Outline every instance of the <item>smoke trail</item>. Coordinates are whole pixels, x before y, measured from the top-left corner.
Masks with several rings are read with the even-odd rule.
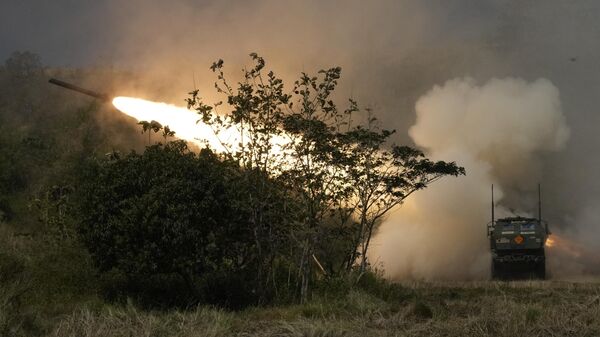
[[[540,176],[539,155],[545,152],[560,150],[568,140],[569,132],[561,108],[558,89],[548,80],[542,79],[529,83],[515,78],[493,79],[479,87],[472,78],[450,80],[442,86],[436,86],[416,102],[417,121],[408,131],[415,144],[424,149],[427,155],[437,160],[455,160],[467,169],[467,176],[459,179],[444,179],[419,193],[393,213],[382,225],[375,239],[375,246],[371,254],[371,261],[380,263],[388,276],[397,279],[480,279],[488,276],[490,263],[489,246],[486,234],[486,225],[490,220],[490,184],[498,186],[497,201],[506,205],[504,198],[517,186],[521,191],[535,190]],[[509,211],[501,206],[496,209],[500,216],[508,215]],[[526,214],[528,208],[520,208],[518,214]]]
[[[597,199],[591,198],[576,211],[575,216],[565,216],[561,227],[556,227],[552,229],[556,243],[554,248],[547,251],[548,263],[553,278],[571,280],[581,280],[593,276],[597,276],[600,272],[600,243],[598,240],[600,233],[600,216],[598,212],[600,203]]]

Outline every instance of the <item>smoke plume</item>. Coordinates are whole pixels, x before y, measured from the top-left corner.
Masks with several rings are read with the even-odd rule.
[[[447,178],[418,193],[393,213],[382,225],[375,239],[375,247],[371,253],[371,261],[379,263],[387,275],[396,279],[481,279],[488,276],[490,268],[489,242],[486,235],[486,225],[490,220],[490,186],[495,183],[497,204],[504,205],[503,198],[511,189],[534,192],[540,177],[540,156],[545,152],[562,150],[570,134],[561,107],[558,89],[548,80],[540,79],[530,83],[516,78],[493,79],[479,87],[472,78],[450,80],[442,86],[435,87],[416,102],[417,121],[408,131],[416,145],[424,149],[427,155],[436,160],[455,160],[467,170],[467,176],[455,179]],[[535,211],[534,204],[522,197],[521,208],[514,211],[521,216]],[[500,205],[496,210],[499,216],[510,215],[511,211]]]

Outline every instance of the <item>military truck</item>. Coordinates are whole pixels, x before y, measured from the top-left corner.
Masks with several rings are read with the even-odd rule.
[[[538,218],[524,217],[519,216],[495,219],[494,210],[493,187],[492,185],[492,220],[488,225],[488,235],[492,255],[491,272],[493,279],[507,279],[525,276],[546,279],[546,268],[545,245],[549,232],[547,223],[541,219],[541,190],[538,185]]]

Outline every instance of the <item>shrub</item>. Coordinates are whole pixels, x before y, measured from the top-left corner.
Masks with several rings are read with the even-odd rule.
[[[133,152],[125,156],[91,163],[83,175],[78,208],[78,231],[97,268],[110,283],[110,275],[116,276],[110,294],[117,297],[121,295],[137,297],[148,304],[189,305],[199,301],[238,307],[256,300],[251,296],[238,296],[231,293],[231,289],[241,286],[245,294],[257,293],[252,289],[256,263],[255,244],[245,200],[242,170],[234,163],[222,160],[209,150],[203,150],[197,155],[190,151],[184,142],[177,141],[148,147],[143,154]]]

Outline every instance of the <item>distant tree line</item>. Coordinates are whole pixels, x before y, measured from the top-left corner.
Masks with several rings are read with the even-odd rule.
[[[42,206],[51,204],[54,189],[72,189],[78,166],[91,156],[101,156],[113,150],[143,149],[146,144],[145,137],[138,133],[136,123],[120,117],[118,113],[95,101],[49,85],[48,80],[51,75],[76,83],[92,78],[98,87],[111,86],[106,81],[106,71],[100,69],[70,68],[53,68],[44,65],[37,54],[26,51],[11,54],[0,66],[0,221],[18,227],[16,231],[27,233],[38,232],[38,225],[46,226],[48,216],[40,216],[38,212],[53,214]],[[126,76],[115,71],[110,75],[116,82]]]

